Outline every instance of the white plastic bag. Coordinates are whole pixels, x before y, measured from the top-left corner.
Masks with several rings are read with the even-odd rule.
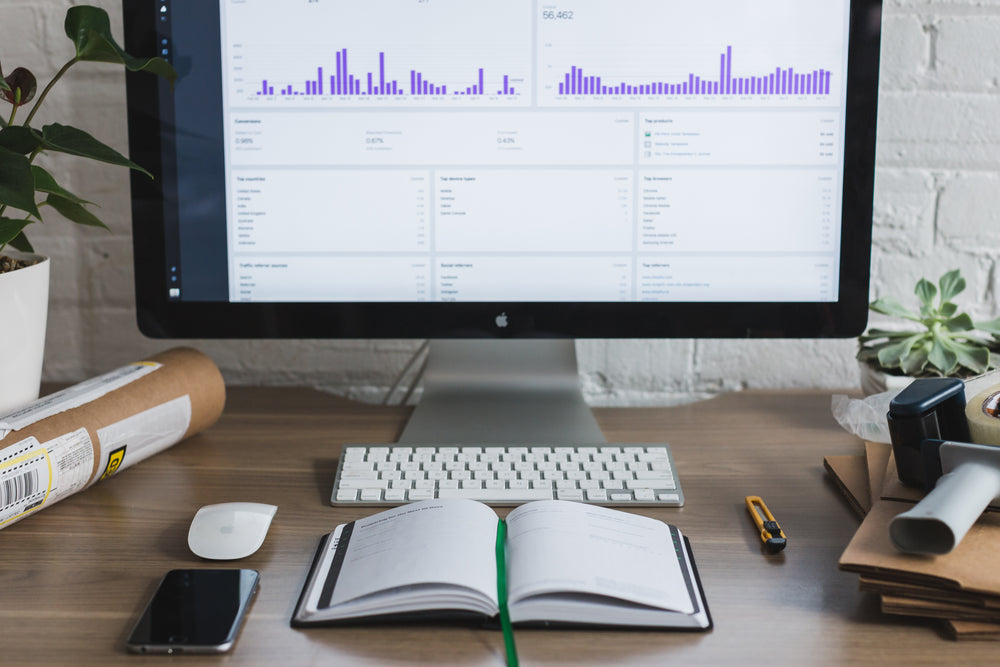
[[[858,399],[853,399],[841,394],[832,396],[831,407],[834,418],[847,431],[867,441],[890,443],[887,418],[890,402],[901,390],[894,390]],[[994,370],[982,375],[965,380],[965,396],[969,398],[994,385],[1000,384],[1000,370]]]

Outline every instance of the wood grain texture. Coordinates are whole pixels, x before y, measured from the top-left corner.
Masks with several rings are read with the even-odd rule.
[[[491,629],[435,626],[291,629],[288,621],[320,536],[335,526],[376,510],[333,508],[327,503],[341,444],[351,442],[393,441],[410,410],[363,405],[308,389],[230,388],[225,413],[213,428],[0,532],[0,662],[14,664],[164,664],[165,658],[126,655],[123,641],[162,574],[171,568],[212,566],[189,552],[186,545],[188,523],[201,505],[232,501],[265,502],[279,507],[266,542],[256,554],[232,564],[261,571],[261,588],[234,652],[225,657],[186,657],[184,663],[377,665],[382,664],[504,665],[502,636]],[[996,661],[995,645],[947,641],[932,622],[901,620],[881,615],[877,596],[858,593],[856,576],[837,571],[837,560],[859,523],[823,471],[823,455],[864,454],[862,443],[840,430],[831,417],[828,392],[746,392],[673,408],[602,408],[594,411],[610,442],[670,442],[687,499],[684,509],[636,510],[679,526],[691,539],[716,627],[709,633],[519,630],[516,638],[523,665],[761,664],[869,664],[938,662],[947,653],[950,662]],[[761,494],[789,537],[789,547],[778,556],[764,555],[742,499]]]

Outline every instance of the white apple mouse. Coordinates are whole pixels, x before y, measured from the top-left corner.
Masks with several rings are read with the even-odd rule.
[[[277,506],[259,503],[233,502],[203,506],[195,515],[190,526],[188,537],[189,547],[193,553],[203,558],[215,560],[231,560],[243,558],[252,554],[262,545]]]

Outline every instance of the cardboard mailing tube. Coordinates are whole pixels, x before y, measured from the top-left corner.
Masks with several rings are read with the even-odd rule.
[[[225,403],[225,386],[218,368],[206,355],[189,348],[174,348],[40,399],[14,413],[0,416],[0,529],[139,462],[214,424],[221,414]]]

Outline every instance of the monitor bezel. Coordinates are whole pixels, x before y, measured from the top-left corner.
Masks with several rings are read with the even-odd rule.
[[[170,205],[164,190],[165,143],[160,122],[170,125],[170,119],[160,118],[160,96],[170,92],[155,76],[131,72],[126,75],[130,158],[153,172],[154,179],[133,171],[131,179],[136,311],[140,332],[152,338],[284,338],[309,339],[340,338],[821,338],[857,336],[867,324],[871,250],[881,13],[881,0],[851,0],[849,39],[839,297],[836,302],[448,302],[378,302],[278,303],[169,300],[168,293],[166,206]],[[140,55],[156,52],[156,0],[123,0],[126,50]]]

